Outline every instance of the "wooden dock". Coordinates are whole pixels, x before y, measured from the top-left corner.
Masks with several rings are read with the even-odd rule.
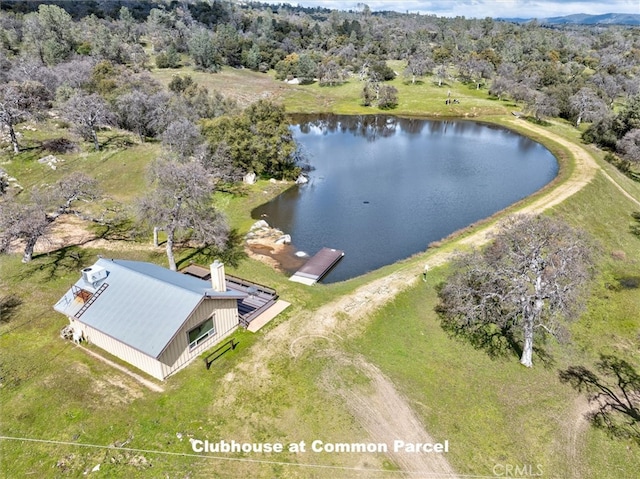
[[[323,248],[303,265],[289,280],[307,285],[312,285],[319,281],[344,255],[343,251],[325,247]]]

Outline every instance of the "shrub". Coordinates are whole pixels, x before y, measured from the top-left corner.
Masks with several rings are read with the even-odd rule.
[[[157,55],[155,60],[157,68],[176,68],[180,67],[180,57],[176,50],[170,47],[166,51],[162,52]]]

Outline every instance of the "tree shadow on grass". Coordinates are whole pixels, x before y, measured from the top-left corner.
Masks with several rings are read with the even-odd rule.
[[[211,246],[203,246],[192,250],[184,257],[177,261],[176,265],[178,270],[190,263],[198,262],[201,263],[209,263],[215,259],[219,259],[226,264],[233,267],[237,267],[241,261],[247,258],[248,256],[244,249],[244,238],[235,227],[229,233],[225,246],[221,249]]]
[[[4,324],[8,323],[12,320],[16,313],[18,308],[23,302],[21,298],[14,294],[10,294],[0,298],[0,323]]]
[[[37,274],[38,276],[38,282],[54,280],[70,272],[78,272],[95,258],[95,253],[89,250],[79,248],[75,245],[61,248],[52,252],[40,254],[34,257],[32,261],[26,264],[24,269],[21,274],[25,280],[27,280]]]
[[[118,134],[107,137],[107,139],[100,143],[100,147],[102,150],[107,149],[114,148],[118,149],[123,148],[128,148],[134,145],[135,143],[129,135],[122,134]]]
[[[634,221],[634,223],[630,226],[629,231],[635,236],[639,238],[640,238],[640,211],[634,211],[631,215],[631,216]]]
[[[603,430],[613,437],[631,440],[640,446],[640,375],[628,362],[613,355],[602,355],[596,364],[597,374],[583,366],[571,366],[565,370],[559,371],[559,377],[561,382],[569,384],[578,391],[586,393],[592,409],[586,416],[590,423],[595,427]]]
[[[91,226],[91,231],[97,235],[97,239],[121,241],[134,241],[142,237],[143,233],[133,219],[126,217],[119,217],[103,223],[96,223]]]
[[[556,362],[554,357],[547,349],[536,346],[534,346],[533,351],[537,359],[542,365],[546,369],[550,369],[555,366]]]
[[[510,325],[501,328],[494,323],[476,324],[472,326],[447,320],[439,305],[434,309],[438,315],[442,329],[451,337],[466,342],[478,350],[482,350],[492,359],[520,359],[523,352],[523,339],[518,330]],[[537,338],[533,350],[537,361],[541,363],[546,370],[555,365],[555,360],[551,353],[539,343],[545,344],[545,337]],[[435,288],[439,289],[443,287],[443,282]]]
[[[403,80],[403,84],[407,86],[420,86],[425,84],[425,82],[424,80],[416,79],[414,83],[411,79],[407,80]]]
[[[466,342],[478,350],[482,350],[492,359],[521,357],[522,352],[522,348],[512,331],[500,328],[494,324],[489,324],[475,325],[472,328],[458,325],[454,322],[448,321],[444,318],[442,311],[436,306],[436,311],[441,321],[441,328],[451,337]]]

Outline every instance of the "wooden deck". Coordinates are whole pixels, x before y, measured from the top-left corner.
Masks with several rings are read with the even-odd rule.
[[[225,275],[227,290],[243,293],[246,295],[244,299],[238,299],[238,312],[240,324],[246,328],[252,321],[275,305],[278,299],[278,295],[275,290],[266,286],[229,275]],[[209,268],[198,265],[192,264],[180,271],[184,274],[196,277],[205,281],[209,281],[211,277]]]
[[[251,323],[248,325],[247,330],[254,333],[261,329],[265,325],[273,319],[288,307],[291,305],[287,302],[279,299],[270,307],[252,319]]]
[[[323,276],[327,274],[340,259],[344,256],[344,252],[340,250],[324,247],[310,259],[292,276],[291,276],[289,280],[307,285],[312,285],[319,281]]]

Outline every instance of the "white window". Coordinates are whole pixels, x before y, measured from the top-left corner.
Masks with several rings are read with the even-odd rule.
[[[203,342],[208,338],[216,334],[215,330],[214,315],[213,315],[202,323],[188,332],[189,348],[193,349]]]

